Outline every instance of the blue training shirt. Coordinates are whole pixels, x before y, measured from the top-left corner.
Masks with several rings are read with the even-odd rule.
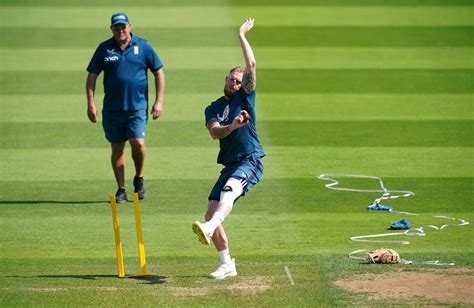
[[[262,157],[266,155],[261,145],[257,134],[256,123],[256,113],[255,108],[256,90],[248,94],[242,88],[227,101],[223,96],[206,107],[205,112],[205,120],[207,125],[208,121],[212,119],[217,119],[221,125],[226,125],[231,124],[234,118],[239,115],[242,110],[246,110],[249,114],[251,119],[247,124],[235,130],[225,138],[219,139],[220,145],[220,150],[218,155],[217,162],[224,165],[228,165],[234,163],[239,162],[251,156]]]
[[[104,70],[104,77],[103,82],[105,96],[104,94],[103,111],[122,110],[137,110],[148,109],[148,85],[147,68],[154,72],[164,67],[160,59],[149,42],[132,34],[130,43],[125,50],[121,51],[114,37],[101,43],[97,48],[87,68],[87,72],[99,75]]]

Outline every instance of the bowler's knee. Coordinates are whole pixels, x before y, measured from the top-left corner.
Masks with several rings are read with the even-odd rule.
[[[217,209],[219,205],[219,201],[215,200],[209,200],[208,204],[208,208],[206,213],[205,214],[204,219],[205,217],[205,221],[209,221],[213,216],[213,215]]]
[[[204,219],[205,217],[205,221],[208,221],[212,218],[213,212],[212,213],[208,210],[205,214]]]

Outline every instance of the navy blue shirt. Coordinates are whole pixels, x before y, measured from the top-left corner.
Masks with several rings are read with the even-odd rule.
[[[219,164],[227,165],[241,161],[252,156],[257,157],[263,157],[265,154],[258,137],[256,127],[256,113],[255,108],[256,90],[248,94],[242,88],[228,100],[222,97],[208,105],[205,110],[205,120],[207,125],[208,121],[212,119],[217,119],[222,126],[231,124],[234,118],[239,115],[242,110],[246,110],[250,116],[250,121],[245,125],[235,130],[225,138],[219,139],[220,143],[220,149],[217,160]]]
[[[154,72],[163,67],[162,63],[152,46],[146,40],[131,34],[131,41],[125,50],[121,51],[114,37],[101,43],[96,50],[87,68],[87,72],[99,75],[104,70],[104,77],[103,82],[105,95],[104,96],[103,111],[122,110],[137,110],[148,109],[148,85],[147,68]]]

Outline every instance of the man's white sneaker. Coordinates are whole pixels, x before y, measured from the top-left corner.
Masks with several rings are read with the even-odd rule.
[[[192,229],[194,233],[198,236],[199,241],[203,244],[208,245],[210,245],[211,237],[210,233],[207,230],[204,225],[205,224],[201,224],[199,221],[195,221],[192,225]]]
[[[217,269],[217,270],[210,274],[210,278],[211,277],[215,279],[223,279],[230,276],[237,276],[236,266],[235,264],[235,260],[234,258],[228,263],[224,263],[220,265]]]

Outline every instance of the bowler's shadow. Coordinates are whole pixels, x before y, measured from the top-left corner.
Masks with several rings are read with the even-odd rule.
[[[161,284],[169,281],[169,277],[165,276],[152,275],[140,276],[127,276],[123,278],[120,278],[116,275],[39,275],[35,276],[6,276],[9,278],[20,278],[24,279],[39,278],[68,279],[68,278],[88,280],[95,280],[105,278],[129,279],[133,279],[136,280],[141,281],[147,284]]]

